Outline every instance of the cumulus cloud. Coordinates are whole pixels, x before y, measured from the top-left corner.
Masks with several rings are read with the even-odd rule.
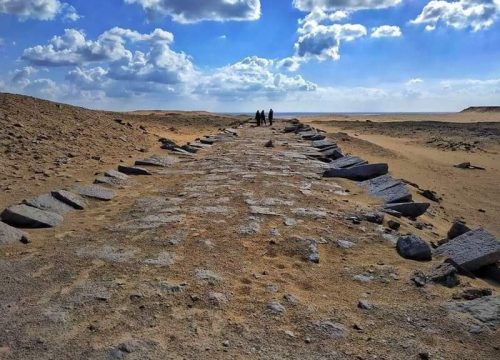
[[[149,19],[155,19],[170,15],[174,21],[181,23],[193,23],[203,21],[223,21],[234,20],[238,21],[247,20],[256,20],[260,18],[261,10],[260,0],[159,0],[124,0],[129,4],[138,4],[143,8]]]
[[[15,84],[23,87],[28,85],[30,82],[29,78],[38,71],[37,70],[37,69],[31,66],[26,66],[22,68],[15,70],[13,75],[11,79],[11,82]]]
[[[487,28],[494,24],[499,17],[500,11],[500,0],[459,0],[454,2],[441,0],[433,0],[426,5],[416,19],[411,21],[412,24],[421,25],[426,25],[425,30],[434,31],[439,23],[458,29],[470,28],[476,32]]]
[[[0,0],[0,13],[10,14],[18,17],[22,20],[32,19],[45,20],[53,20],[58,14],[62,13],[65,20],[75,21],[79,19],[80,16],[74,7],[66,3],[62,3],[58,0]]]
[[[204,77],[194,91],[199,94],[215,97],[221,100],[230,101],[243,101],[249,98],[263,98],[276,99],[283,98],[290,94],[298,92],[306,92],[315,91],[317,87],[316,85],[303,79],[300,75],[294,76],[289,76],[276,71],[275,61],[254,56],[248,57],[238,62],[218,69],[212,74]]]
[[[293,5],[298,9],[302,11],[312,11],[316,8],[329,11],[343,9],[353,10],[370,9],[377,9],[391,7],[399,4],[403,0],[293,0]]]
[[[424,82],[422,79],[418,78],[413,78],[409,80],[408,80],[405,85],[408,86],[412,86],[416,85],[421,84]]]
[[[375,38],[390,37],[398,37],[402,36],[402,34],[401,30],[398,26],[382,25],[384,26],[377,27],[372,29],[371,37]]]

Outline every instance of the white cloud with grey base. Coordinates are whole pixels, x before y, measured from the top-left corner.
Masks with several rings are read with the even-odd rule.
[[[71,21],[77,21],[80,17],[75,8],[67,3],[63,3],[58,0],[0,0],[0,13],[2,13],[16,16],[23,21],[28,19],[47,20],[54,20],[59,14],[63,14],[63,19]]]
[[[169,16],[175,21],[181,23],[194,23],[202,21],[242,21],[259,20],[261,13],[261,5],[260,0],[158,0],[124,0],[128,4],[137,4],[141,6],[146,13],[147,17],[151,20]]]
[[[330,11],[342,9],[351,10],[374,9],[378,9],[391,7],[400,4],[403,0],[293,0],[293,5],[298,9],[302,11],[312,11],[318,8],[326,11]]]
[[[400,37],[402,36],[402,32],[400,28],[401,27],[389,25],[384,25],[372,29],[371,37],[375,38],[394,37]]]

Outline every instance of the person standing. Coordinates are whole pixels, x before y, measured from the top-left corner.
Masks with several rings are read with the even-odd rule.
[[[266,117],[264,110],[261,111],[261,116],[260,116],[262,123],[263,121],[264,126],[267,126]]]
[[[268,117],[270,126],[274,125],[273,124],[274,113],[273,109],[270,109],[269,114],[268,112]]]
[[[255,117],[256,122],[258,127],[262,126],[261,125],[261,115],[259,111],[257,111]]]

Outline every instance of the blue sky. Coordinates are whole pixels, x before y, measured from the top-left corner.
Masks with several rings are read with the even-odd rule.
[[[500,105],[500,0],[142,0],[114,0],[100,1],[78,0],[0,0],[0,91],[19,93],[95,108],[119,110],[144,109],[204,109],[214,111],[252,111],[256,108],[273,107],[282,111],[453,111],[472,105]]]

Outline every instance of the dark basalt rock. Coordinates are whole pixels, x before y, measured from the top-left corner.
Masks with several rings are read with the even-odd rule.
[[[312,142],[312,146],[316,148],[323,148],[327,147],[336,146],[336,143],[329,140],[318,140]]]
[[[450,262],[461,270],[467,272],[475,271],[484,266],[494,264],[500,260],[500,242],[494,236],[483,229],[472,230],[451,240],[447,243],[438,247],[435,251],[436,255],[447,257]]]
[[[25,243],[29,242],[27,234],[22,231],[11,226],[3,222],[0,222],[0,245],[5,245],[18,243],[20,242]]]
[[[130,175],[152,175],[152,173],[146,169],[140,167],[132,166],[134,167],[119,165],[118,168],[119,171],[125,174]]]
[[[310,139],[310,140],[315,141],[323,140],[327,137],[325,135],[321,134],[317,134],[313,136]]]
[[[28,200],[24,200],[23,203],[30,206],[43,210],[53,212],[58,214],[63,215],[70,211],[74,210],[74,208],[63,202],[57,199],[51,194],[43,194]]]
[[[449,230],[447,234],[447,238],[451,240],[471,230],[464,222],[459,221],[455,221]]]
[[[181,145],[181,150],[182,149],[190,153],[194,153],[193,154],[198,152],[199,150],[199,149],[193,146],[187,144],[182,146]]]
[[[369,192],[370,195],[377,197],[383,198],[385,203],[396,203],[407,202],[412,200],[412,195],[403,183],[400,183],[396,185],[377,192]]]
[[[51,195],[60,201],[61,201],[65,203],[75,209],[79,210],[83,210],[87,205],[84,198],[74,193],[64,190],[59,190],[57,191],[53,191]]]
[[[398,239],[396,246],[398,252],[403,258],[419,261],[428,261],[432,260],[432,252],[429,244],[416,235],[406,235],[408,236],[403,236]]]
[[[13,226],[31,228],[43,228],[54,227],[58,225],[63,221],[63,217],[56,213],[39,209],[37,208],[22,204],[23,205],[14,205],[4,210],[0,216],[3,221],[8,224]]]
[[[336,160],[341,158],[345,156],[343,154],[339,148],[331,148],[331,149],[321,152],[321,155],[326,158]]]
[[[74,188],[75,192],[82,196],[104,201],[108,201],[112,200],[115,196],[115,192],[113,191],[97,185],[91,185],[87,186],[78,186]]]
[[[323,177],[331,177],[346,178],[352,180],[364,180],[376,177],[382,175],[386,174],[388,171],[388,165],[383,163],[379,164],[375,164],[361,165],[352,167],[344,168],[332,168],[324,172]]]
[[[198,141],[203,144],[212,145],[218,141],[217,139],[209,137],[205,138],[202,138]]]
[[[361,215],[361,218],[366,221],[372,223],[379,224],[383,224],[385,216],[384,213],[378,212],[368,212],[370,213],[365,213]]]
[[[367,164],[367,161],[355,156],[345,156],[337,160],[335,160],[330,163],[330,167],[339,169],[344,168]]]
[[[405,203],[394,203],[386,204],[382,207],[386,210],[395,211],[399,213],[403,216],[411,218],[416,218],[421,215],[425,213],[430,206],[430,203],[423,203],[407,202]]]

